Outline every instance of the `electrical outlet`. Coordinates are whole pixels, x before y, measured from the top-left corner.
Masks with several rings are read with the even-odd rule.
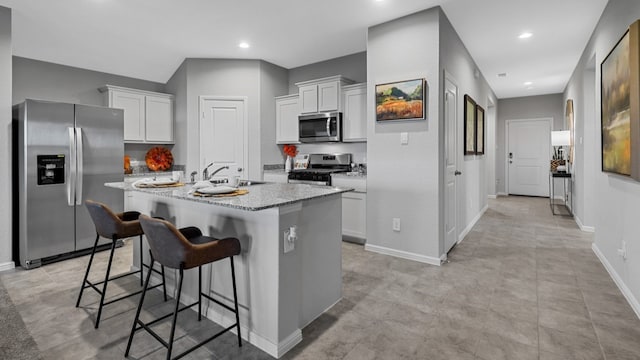
[[[400,219],[398,218],[393,218],[392,225],[392,229],[393,231],[400,232],[401,230]]]
[[[295,248],[295,242],[297,239],[296,226],[293,226],[288,229],[284,231],[283,238],[283,252],[286,253],[293,251]]]
[[[617,250],[618,254],[619,255],[624,259],[622,260],[626,260],[627,258],[626,245],[626,241],[623,240],[622,242],[622,246],[621,248]]]

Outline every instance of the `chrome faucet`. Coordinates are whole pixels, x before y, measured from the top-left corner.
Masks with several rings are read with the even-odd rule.
[[[214,163],[213,162],[209,164],[208,164],[203,171],[202,175],[202,179],[206,181],[207,180],[208,180],[212,177],[217,173],[225,169],[229,169],[229,166],[222,166],[215,170],[209,175],[208,170]]]

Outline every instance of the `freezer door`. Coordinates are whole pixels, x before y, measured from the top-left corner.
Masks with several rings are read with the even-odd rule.
[[[95,240],[95,227],[84,204],[85,200],[89,199],[105,203],[115,212],[123,211],[124,196],[122,191],[105,187],[104,182],[123,182],[123,160],[124,152],[123,129],[123,110],[82,105],[75,105],[75,122],[78,145],[78,181],[75,201],[76,205],[76,251],[92,247]],[[107,243],[108,239],[101,239],[101,243]]]
[[[74,206],[69,204],[72,187],[71,177],[73,172],[70,168],[73,143],[70,142],[69,129],[73,130],[74,122],[74,108],[72,104],[55,103],[27,100],[20,107],[17,124],[19,129],[18,142],[18,172],[17,177],[20,192],[18,196],[20,259],[22,265],[28,268],[31,261],[74,251]]]

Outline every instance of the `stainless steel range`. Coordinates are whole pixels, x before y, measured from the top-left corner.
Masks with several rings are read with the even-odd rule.
[[[288,178],[288,183],[298,183],[320,185],[331,185],[331,173],[346,172],[350,171],[352,155],[350,154],[309,154],[309,161],[306,169],[295,169],[290,172]]]

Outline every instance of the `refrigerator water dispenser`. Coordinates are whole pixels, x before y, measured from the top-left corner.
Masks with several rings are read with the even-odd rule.
[[[65,155],[37,155],[37,185],[65,184]]]

